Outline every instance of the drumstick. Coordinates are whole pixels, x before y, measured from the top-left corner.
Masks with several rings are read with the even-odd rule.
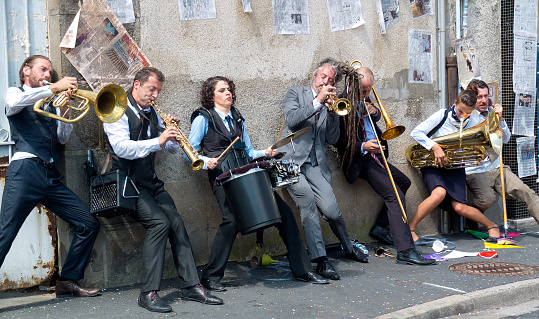
[[[283,121],[283,122],[280,128],[276,143],[279,142],[282,132],[283,131],[286,120],[286,117]]]
[[[220,160],[223,155],[227,153],[234,144],[239,140],[239,135],[221,154],[217,159],[217,163]]]

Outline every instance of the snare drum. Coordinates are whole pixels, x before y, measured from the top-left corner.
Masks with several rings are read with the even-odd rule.
[[[280,216],[267,170],[262,166],[269,166],[267,162],[261,162],[267,164],[255,163],[245,165],[224,173],[215,181],[223,186],[227,200],[234,215],[240,231],[242,235],[248,234],[274,225],[281,222]]]
[[[299,166],[295,163],[286,160],[282,161],[274,161],[270,167],[269,167],[268,171],[272,185],[273,191],[284,187],[287,187],[295,183],[299,182],[299,178],[300,170]]]

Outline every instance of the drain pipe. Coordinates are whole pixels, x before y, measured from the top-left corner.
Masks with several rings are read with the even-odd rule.
[[[445,63],[446,57],[446,21],[445,16],[446,12],[445,7],[445,0],[437,0],[437,19],[438,57],[437,65],[438,73],[438,104],[440,109],[447,109],[447,86],[446,67]],[[457,0],[458,3],[461,0]]]

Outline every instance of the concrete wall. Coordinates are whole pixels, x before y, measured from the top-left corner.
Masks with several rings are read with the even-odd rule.
[[[253,13],[243,13],[241,1],[216,0],[217,19],[208,20],[180,21],[177,1],[135,0],[137,22],[126,27],[154,66],[164,71],[167,79],[158,101],[164,111],[182,117],[181,129],[188,136],[190,113],[199,106],[198,95],[201,84],[209,76],[222,75],[235,81],[237,88],[237,105],[247,122],[247,130],[255,147],[261,149],[275,143],[283,117],[280,103],[289,86],[308,85],[317,62],[326,57],[332,57],[344,61],[360,60],[374,71],[376,88],[393,122],[407,127],[404,135],[390,141],[390,162],[408,175],[413,182],[405,201],[409,217],[427,194],[418,171],[410,167],[404,156],[404,150],[412,141],[408,133],[438,108],[436,16],[432,15],[413,20],[408,2],[401,2],[399,22],[384,35],[380,34],[374,1],[362,1],[363,16],[367,24],[352,30],[330,32],[326,0],[309,0],[310,35],[274,35],[271,1],[252,1]],[[206,264],[215,232],[220,222],[220,213],[204,172],[193,172],[181,156],[159,153],[156,165],[158,176],[165,181],[167,189],[173,197],[186,224],[193,246],[198,265]],[[86,275],[86,281],[108,287],[140,282],[140,252],[145,230],[128,218],[120,217],[112,220],[102,220],[102,231],[95,246]],[[382,204],[381,198],[363,180],[349,186],[344,179],[334,152],[330,150],[330,160],[333,171],[333,185],[340,208],[345,218],[351,238],[366,242],[371,241],[368,233]],[[94,149],[99,163],[103,163],[106,152],[101,125],[93,114],[75,125],[75,131],[65,149],[65,172],[67,185],[84,199],[89,196],[82,171],[87,149]],[[407,79],[408,65],[408,29],[430,30],[433,34],[433,84],[410,84]],[[55,6],[55,0],[49,0],[52,12],[57,12],[54,30],[60,30],[60,34],[51,34],[51,51],[55,52],[61,37],[78,10],[77,0],[63,1]],[[485,0],[470,5],[470,14],[481,14],[481,19],[469,19],[475,30],[490,29],[497,6]],[[231,256],[232,260],[245,261],[256,253],[254,235],[238,236]],[[284,253],[284,246],[274,229],[266,232],[266,252],[274,255]],[[426,235],[437,233],[439,213],[435,212],[425,219],[417,229],[419,234]],[[60,261],[69,245],[69,228],[60,222]],[[327,223],[322,222],[326,244],[337,242]],[[491,72],[493,77],[500,74],[489,68],[491,55],[480,60],[482,72]],[[63,57],[60,70],[63,75],[78,74]],[[448,12],[448,28],[453,24],[453,33],[448,32],[447,47],[454,38],[454,12]],[[475,40],[486,47],[495,36],[490,34]],[[174,276],[170,257],[165,276]],[[290,205],[295,208],[289,196],[284,194]]]

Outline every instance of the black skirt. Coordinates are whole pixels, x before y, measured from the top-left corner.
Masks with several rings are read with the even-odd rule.
[[[432,192],[435,187],[440,186],[446,190],[447,194],[443,202],[439,205],[441,209],[447,210],[451,207],[451,203],[450,199],[453,199],[461,203],[467,204],[466,199],[466,176],[464,168],[454,169],[449,169],[430,167],[423,167],[421,171],[425,185],[430,193]]]

